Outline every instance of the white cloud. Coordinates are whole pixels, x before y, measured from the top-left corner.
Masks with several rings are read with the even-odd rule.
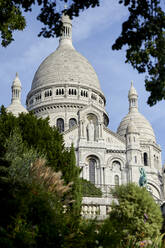
[[[39,40],[35,43],[31,44],[31,46],[25,52],[23,56],[23,60],[24,58],[28,64],[32,64],[33,66],[36,62],[40,61],[46,57],[51,53],[56,50],[58,43],[57,39],[41,39],[43,40]]]
[[[74,33],[73,37],[75,41],[77,41],[85,39],[89,37],[94,32],[100,32],[100,31],[105,29],[120,20],[125,16],[127,15],[127,10],[123,6],[119,5],[118,1],[114,0],[103,0],[105,1],[101,1],[101,5],[99,7],[91,8],[86,11],[82,12],[79,17],[74,20],[73,21]]]

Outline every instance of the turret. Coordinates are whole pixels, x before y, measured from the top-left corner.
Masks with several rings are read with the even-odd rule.
[[[13,115],[18,116],[20,112],[21,113],[27,113],[28,111],[22,106],[21,101],[21,82],[18,76],[18,73],[16,73],[16,76],[12,84],[11,89],[12,89],[12,93],[11,104],[7,107],[7,111],[12,113]]]
[[[61,19],[63,26],[61,33],[59,44],[59,48],[60,47],[64,45],[67,45],[71,47],[72,48],[73,48],[72,39],[72,24],[71,20],[67,14],[66,16],[65,12],[62,16],[62,19]]]
[[[134,165],[141,165],[140,145],[139,138],[139,133],[135,125],[131,119],[127,127],[126,134],[126,144],[127,160],[129,164]]]
[[[129,112],[134,112],[138,111],[138,95],[135,88],[134,89],[133,82],[131,82],[131,87],[128,94],[129,104]]]
[[[12,96],[11,103],[17,102],[20,103],[21,101],[21,84],[20,80],[18,76],[18,73],[16,73],[16,76],[11,87],[12,91]]]

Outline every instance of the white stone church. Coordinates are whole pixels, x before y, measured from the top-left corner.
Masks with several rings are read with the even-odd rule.
[[[67,16],[63,16],[62,19],[64,27],[57,50],[48,56],[41,64],[35,74],[30,91],[27,96],[26,105],[27,103],[27,110],[22,106],[20,101],[21,93],[21,84],[17,74],[12,86],[12,103],[7,109],[17,115],[21,112],[33,111],[36,116],[44,118],[49,116],[50,120],[50,125],[58,127],[59,131],[63,133],[66,147],[70,147],[73,142],[76,151],[77,163],[82,169],[81,176],[95,184],[96,186],[101,188],[104,194],[115,185],[125,184],[129,182],[136,182],[138,185],[140,174],[139,169],[144,168],[147,175],[148,188],[152,193],[156,200],[161,201],[164,199],[163,192],[162,175],[161,148],[156,142],[156,138],[151,125],[142,114],[138,111],[138,95],[132,83],[128,95],[129,112],[120,123],[116,134],[108,128],[109,118],[105,109],[106,100],[101,88],[96,72],[86,58],[76,51],[72,43],[72,25],[70,20]]]

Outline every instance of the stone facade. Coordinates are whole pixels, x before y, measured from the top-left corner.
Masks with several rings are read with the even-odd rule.
[[[81,177],[90,181],[102,189],[104,196],[107,196],[109,189],[115,185],[125,184],[129,182],[133,182],[138,183],[140,175],[139,169],[143,167],[147,173],[148,188],[152,193],[156,200],[163,201],[162,169],[161,154],[160,146],[156,142],[155,134],[150,124],[142,114],[138,111],[138,95],[132,83],[128,94],[129,108],[129,113],[121,122],[116,133],[112,132],[108,127],[109,119],[105,109],[106,100],[104,95],[101,90],[99,81],[95,71],[88,61],[80,54],[75,50],[72,44],[72,25],[70,19],[64,15],[62,19],[64,27],[57,50],[47,57],[40,65],[34,77],[31,89],[27,97],[27,107],[28,111],[33,110],[36,116],[45,118],[49,115],[50,121],[50,125],[57,126],[64,136],[65,146],[69,148],[73,142],[76,152],[77,165],[82,168]],[[90,199],[84,199],[84,204],[89,204]],[[107,210],[104,209],[105,215]],[[97,204],[93,203],[94,207]]]

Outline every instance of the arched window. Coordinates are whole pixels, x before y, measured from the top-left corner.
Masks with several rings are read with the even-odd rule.
[[[91,96],[91,97],[93,100],[97,100],[97,96],[96,95],[92,93]]]
[[[96,161],[95,159],[91,158],[89,161],[89,181],[94,184],[95,184],[95,175]]]
[[[119,184],[119,177],[120,176],[116,175],[114,177],[114,182],[115,186],[118,186]]]
[[[62,118],[58,118],[57,121],[57,127],[60,133],[64,131],[64,120]]]
[[[143,155],[144,161],[144,165],[147,166],[148,164],[148,154],[145,152]]]
[[[77,120],[75,118],[71,118],[69,121],[69,128],[70,128],[77,124]]]
[[[50,90],[46,90],[45,93],[45,97],[53,96],[52,95],[52,91]]]

